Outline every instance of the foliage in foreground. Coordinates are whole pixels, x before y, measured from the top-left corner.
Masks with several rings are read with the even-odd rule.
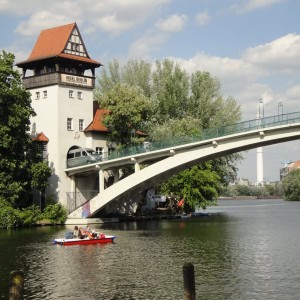
[[[292,171],[284,178],[282,182],[284,193],[284,199],[290,201],[300,201],[300,169],[298,169],[293,171]]]
[[[213,204],[213,202],[217,200],[218,195],[217,191],[219,186],[219,182],[220,178],[217,173],[213,171],[210,163],[207,162],[200,165],[195,166],[189,169],[185,170],[174,176],[162,184],[161,189],[161,193],[169,195],[171,194],[180,195],[185,199],[185,206],[188,205],[191,212],[195,211],[195,207],[200,207],[204,209],[208,206]]]
[[[30,188],[29,180],[30,181],[31,149],[31,140],[28,133],[30,123],[29,118],[35,114],[31,106],[31,102],[30,93],[26,91],[22,85],[20,74],[14,68],[14,55],[3,51],[0,55],[0,154],[0,199],[5,200],[15,206],[22,207],[27,205],[24,195]],[[20,203],[19,199],[23,199],[23,203]]]
[[[65,208],[60,204],[52,204],[47,206],[43,213],[41,212],[38,206],[33,205],[27,208],[20,209],[16,209],[11,206],[7,201],[0,200],[0,228],[5,229],[11,229],[21,227],[27,227],[36,225],[40,220],[46,220],[52,224],[60,224],[65,222],[67,218],[67,212]]]

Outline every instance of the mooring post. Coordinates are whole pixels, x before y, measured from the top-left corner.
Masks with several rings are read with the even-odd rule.
[[[194,267],[192,263],[185,263],[183,267],[183,271],[184,287],[184,300],[194,300],[196,299],[195,284]]]
[[[14,271],[10,272],[9,294],[9,300],[23,300],[24,282],[24,275],[22,271]]]

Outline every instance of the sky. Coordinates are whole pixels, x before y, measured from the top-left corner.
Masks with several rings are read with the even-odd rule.
[[[130,59],[142,59],[152,63],[158,59],[170,58],[177,62],[190,74],[197,70],[207,71],[221,82],[221,89],[224,99],[230,96],[235,98],[241,107],[244,120],[256,119],[259,99],[263,100],[265,116],[277,115],[279,110],[284,113],[300,111],[299,95],[300,91],[300,0],[129,0],[0,0],[0,49],[15,53],[17,63],[27,59],[41,30],[76,22],[90,57],[106,65],[114,58],[124,63]],[[279,181],[279,169],[284,163],[300,159],[300,141],[293,141],[263,148],[264,158],[264,181]],[[256,182],[256,149],[244,153],[245,158],[239,166],[238,177],[248,178],[252,182]]]

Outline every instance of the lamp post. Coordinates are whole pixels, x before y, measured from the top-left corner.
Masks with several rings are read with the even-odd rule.
[[[258,186],[262,186],[264,185],[263,174],[263,149],[262,147],[258,147],[257,150],[257,184]],[[263,120],[264,116],[264,102],[262,98],[261,97],[258,101],[258,108],[257,117],[259,125],[261,125],[261,117]]]
[[[264,102],[262,98],[260,98],[258,102],[258,119],[264,118]]]
[[[278,104],[278,116],[281,115],[283,115],[283,104],[284,103],[280,102]]]

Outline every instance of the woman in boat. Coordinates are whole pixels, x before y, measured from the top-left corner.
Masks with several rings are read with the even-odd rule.
[[[80,238],[80,231],[77,225],[76,227],[75,225],[73,233],[73,238]]]

